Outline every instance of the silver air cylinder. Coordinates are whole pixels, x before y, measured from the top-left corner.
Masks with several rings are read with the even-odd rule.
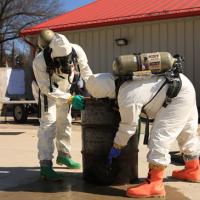
[[[152,53],[144,53],[137,55],[122,55],[116,58],[113,63],[113,74],[117,76],[131,75],[135,75],[137,74],[141,75],[145,74],[147,71],[153,74],[158,74],[163,73],[170,69],[173,65],[176,60],[170,53],[166,52],[156,52]]]

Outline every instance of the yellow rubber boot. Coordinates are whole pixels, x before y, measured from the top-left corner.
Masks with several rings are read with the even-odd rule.
[[[149,170],[148,177],[145,181],[145,182],[137,186],[128,188],[127,191],[127,197],[140,198],[159,197],[164,197],[166,193],[165,190],[163,182],[164,172],[164,168],[166,167],[160,166],[154,166],[156,167],[151,166]]]
[[[200,182],[200,168],[199,159],[194,159],[196,160],[191,160],[185,161],[185,168],[181,170],[175,170],[173,171],[172,176],[173,177],[177,179],[191,182]]]

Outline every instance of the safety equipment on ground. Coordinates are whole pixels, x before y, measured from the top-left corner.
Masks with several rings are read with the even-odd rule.
[[[41,166],[40,171],[40,177],[45,180],[52,181],[61,181],[65,178],[64,177],[63,175],[58,173],[53,170],[52,166]]]
[[[121,149],[113,147],[112,147],[110,151],[108,156],[108,160],[110,165],[112,164],[112,159],[115,158],[119,157],[121,153]]]
[[[128,188],[126,193],[128,197],[139,198],[158,197],[164,197],[166,193],[165,190],[163,182],[164,173],[164,169],[162,168],[157,167],[153,168],[153,167],[149,169],[149,171],[148,176],[144,183],[141,184],[137,186]]]
[[[55,34],[52,30],[48,29],[45,29],[41,31],[38,38],[38,47],[43,49],[44,48],[48,46],[52,40],[55,35]]]
[[[67,168],[72,169],[80,169],[81,165],[78,163],[74,161],[69,157],[67,156],[63,156],[59,155],[56,160],[56,163],[59,165],[65,165]]]
[[[194,159],[196,160],[191,160],[185,161],[185,168],[181,170],[174,170],[172,173],[172,177],[176,178],[177,179],[183,180],[191,182],[200,182],[200,168],[199,159]]]
[[[72,107],[77,110],[84,110],[85,106],[85,101],[83,96],[79,95],[74,95],[76,96],[71,96],[67,102],[72,104]]]
[[[172,68],[173,65],[176,60],[177,59],[173,58],[171,54],[167,52],[155,52],[153,53],[147,53],[128,55],[122,55],[116,58],[113,63],[113,74],[117,76],[123,76],[127,75],[138,76],[153,74],[160,74],[165,72]]]

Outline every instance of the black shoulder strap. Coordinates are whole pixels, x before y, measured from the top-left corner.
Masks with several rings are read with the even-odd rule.
[[[147,145],[148,144],[149,136],[149,126],[150,120],[147,113],[146,114],[145,108],[149,103],[153,101],[158,94],[167,83],[167,81],[165,81],[161,86],[159,89],[149,102],[148,102],[142,107],[142,111],[140,111],[144,114],[145,114],[146,117],[145,122],[145,134],[143,144]]]
[[[39,87],[38,98],[38,118],[41,118],[41,97],[40,94],[41,96],[41,91]]]
[[[78,58],[77,54],[74,48],[72,46],[72,58],[77,62],[79,61],[77,60]]]
[[[46,71],[49,75],[50,84],[49,88],[50,92],[53,92],[51,77],[53,73],[54,69],[54,63],[52,57],[51,59],[51,55],[52,49],[48,47],[46,47],[43,51],[44,58],[46,65],[47,66]]]
[[[154,100],[154,99],[162,89],[167,83],[167,81],[164,81],[164,82],[161,86],[156,93],[149,102],[146,103],[142,108],[142,112],[143,112],[145,107],[151,102]]]
[[[166,75],[166,80],[168,84],[168,89],[166,95],[166,99],[163,105],[163,107],[166,107],[170,102],[171,104],[172,98],[173,98],[177,96],[180,91],[182,86],[182,82],[180,76],[180,75],[178,72],[177,74],[167,77]]]

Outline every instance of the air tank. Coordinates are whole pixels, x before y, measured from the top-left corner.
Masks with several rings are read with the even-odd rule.
[[[176,60],[170,53],[166,52],[154,52],[152,53],[144,53],[136,55],[137,54],[129,55],[122,55],[116,58],[113,63],[113,74],[117,76],[131,75],[135,75],[138,72],[146,71],[150,71],[152,74],[156,74],[163,73],[169,70],[173,65]]]

